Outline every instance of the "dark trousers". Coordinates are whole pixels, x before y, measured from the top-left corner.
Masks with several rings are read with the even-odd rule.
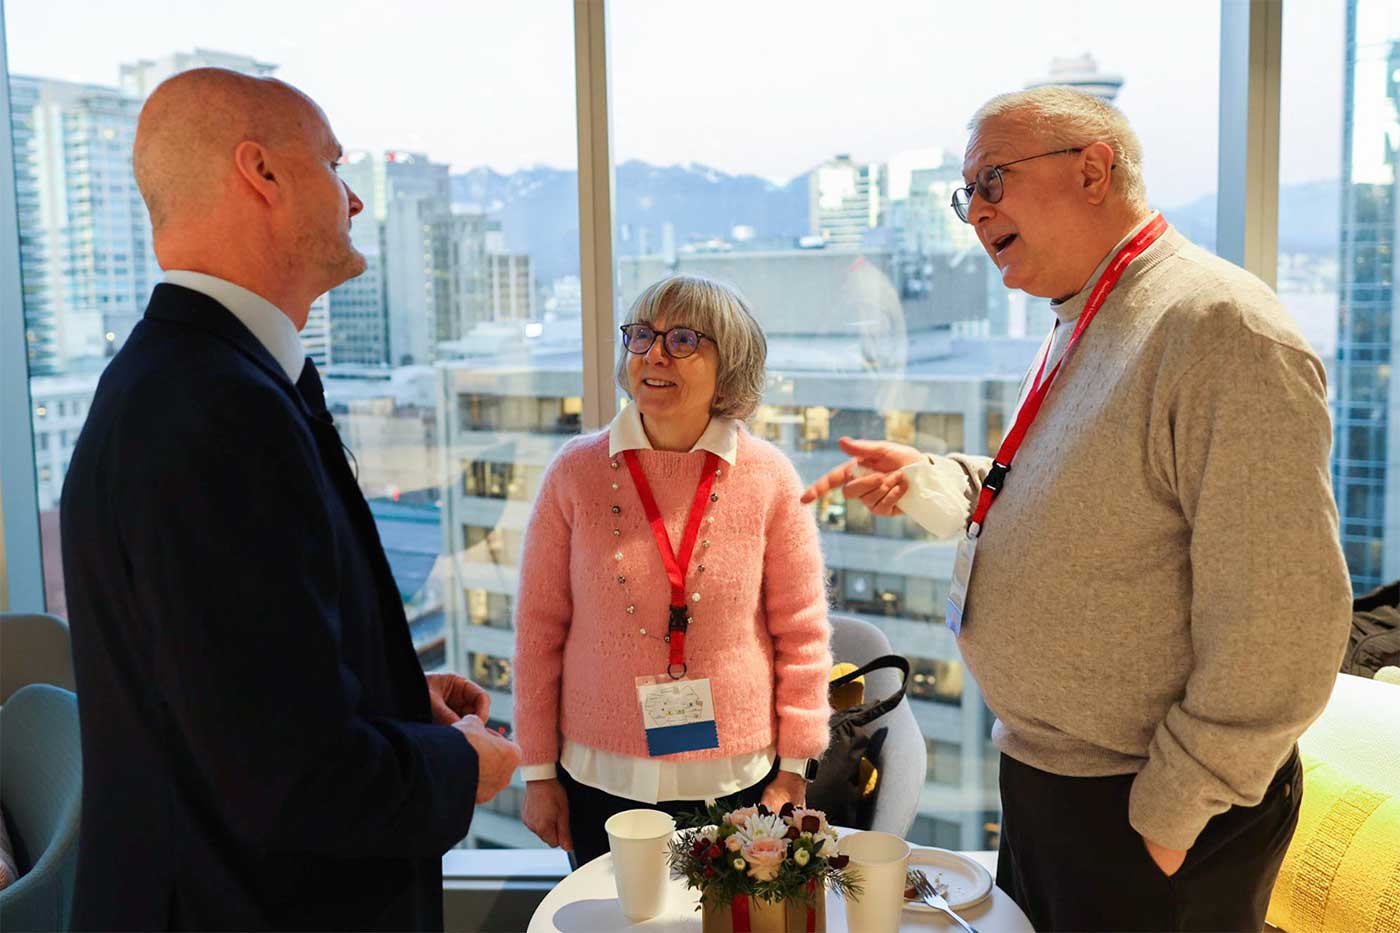
[[[1159,869],[1128,820],[1129,794],[1134,775],[1082,778],[1053,775],[1002,755],[1000,781],[1003,810],[997,882],[1024,910],[1036,930],[1260,931],[1264,924],[1268,901],[1286,850],[1296,827],[1302,792],[1302,770],[1296,748],[1273,779],[1262,801],[1254,807],[1235,807],[1210,819],[1178,872],[1169,878]]]
[[[580,783],[571,776],[563,766],[558,765],[557,775],[566,792],[569,811],[570,832],[574,848],[569,857],[573,869],[609,852],[609,844],[604,825],[611,816],[630,809],[645,808],[661,810],[677,818],[706,809],[704,800],[645,802],[626,799]],[[755,805],[760,801],[763,791],[777,772],[777,760],[767,775],[757,783],[734,794],[722,798],[722,802],[735,808]]]

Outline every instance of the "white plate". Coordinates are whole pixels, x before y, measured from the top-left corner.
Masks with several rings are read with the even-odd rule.
[[[930,881],[939,881],[948,887],[947,900],[952,910],[959,911],[978,904],[990,894],[994,884],[991,874],[982,866],[974,861],[949,850],[935,848],[911,847],[909,869],[921,869]],[[905,901],[904,909],[917,912],[941,913],[919,901]]]

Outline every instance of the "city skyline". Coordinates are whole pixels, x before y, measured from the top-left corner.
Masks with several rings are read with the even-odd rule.
[[[784,5],[711,4],[700,18],[682,4],[617,1],[611,10],[615,161],[637,158],[658,165],[697,163],[783,182],[842,152],[862,161],[883,161],[902,151],[939,146],[961,153],[970,110],[987,97],[1043,77],[1053,57],[1092,53],[1102,68],[1125,76],[1120,103],[1145,141],[1149,190],[1157,204],[1174,207],[1214,190],[1216,173],[1219,4],[1189,0],[1179,16],[1154,22],[1152,42],[1108,0],[1063,9],[1028,5],[1003,11],[995,36],[953,41],[949,24],[960,23],[955,3],[879,3],[854,17],[840,4],[808,4],[797,17]],[[348,148],[426,150],[458,172],[483,165],[507,173],[530,165],[575,166],[572,18],[566,4],[536,4],[489,11],[482,4],[419,3],[412,22],[368,1],[337,5],[334,17],[308,5],[269,5],[264,17],[254,9],[153,2],[135,30],[129,12],[82,0],[9,0],[5,8],[11,71],[114,85],[119,63],[198,47],[239,52],[282,65],[278,73],[321,102]],[[1282,179],[1284,183],[1336,177],[1340,156],[1341,4],[1291,5],[1286,13]],[[706,58],[688,62],[665,37],[683,31]],[[81,35],[52,29],[55,22],[85,22]],[[1182,99],[1206,102],[1204,108],[1179,107]],[[829,55],[838,28],[842,53]],[[404,41],[383,42],[393,29]]]

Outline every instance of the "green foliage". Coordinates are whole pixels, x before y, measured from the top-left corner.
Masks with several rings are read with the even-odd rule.
[[[774,877],[762,880],[755,878],[746,859],[739,868],[735,861],[744,858],[743,853],[730,850],[728,841],[741,831],[725,819],[734,810],[729,802],[721,802],[677,819],[683,828],[669,844],[668,859],[672,878],[684,880],[689,888],[701,891],[702,903],[713,909],[725,909],[737,897],[748,897],[767,902],[795,901],[812,906],[828,887],[844,899],[858,896],[861,892],[857,875],[849,869],[847,858],[834,854],[834,843],[823,833],[804,832],[801,825],[795,826],[791,809],[785,807],[781,815],[789,834],[782,841],[787,849]],[[703,831],[708,827],[714,827],[707,837]],[[764,816],[770,815],[766,808],[759,809]],[[814,825],[809,815],[806,826]],[[822,830],[828,829],[822,816]]]

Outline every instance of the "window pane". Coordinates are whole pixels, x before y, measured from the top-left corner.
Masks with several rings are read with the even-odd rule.
[[[1394,249],[1397,245],[1395,163],[1400,72],[1400,5],[1393,0],[1321,0],[1285,5],[1282,57],[1278,292],[1327,367],[1334,420],[1333,479],[1343,529],[1345,553],[1355,589],[1360,592],[1400,576],[1400,543],[1384,531],[1397,517],[1389,422],[1394,409],[1391,378]]]
[[[352,239],[368,259],[368,271],[316,301],[302,339],[322,371],[330,406],[376,520],[424,667],[467,673],[492,689],[496,724],[510,723],[511,614],[522,530],[544,466],[562,442],[581,429],[581,344],[572,19],[567,5],[537,4],[495,8],[486,22],[479,7],[440,1],[350,9],[328,2],[227,4],[198,0],[176,6],[144,0],[109,9],[69,0],[12,0],[4,5],[9,45],[26,323],[49,606],[64,613],[56,513],[65,470],[101,371],[139,319],[161,273],[152,254],[148,218],[131,174],[131,145],[142,100],[159,81],[178,70],[209,64],[286,79],[320,102],[347,152],[340,172],[367,206],[352,224]],[[539,846],[518,820],[519,791],[479,808],[471,829],[476,845]],[[82,29],[54,30],[55,22],[82,23]]]
[[[948,209],[952,188],[959,185],[968,118],[988,97],[1042,80],[1074,81],[1114,95],[1144,140],[1149,199],[1202,246],[1214,248],[1218,123],[1219,0],[1188,0],[1143,43],[1141,21],[1107,0],[1069,5],[1014,0],[995,9],[996,67],[987,67],[984,44],[944,40],[932,55],[927,38],[965,33],[965,6],[919,0],[806,4],[800,17],[784,6],[717,0],[701,8],[678,0],[615,0],[612,7],[619,309],[669,271],[705,273],[735,285],[751,300],[768,337],[770,385],[753,430],[786,450],[807,482],[841,462],[840,436],[900,440],[934,453],[991,451],[1008,425],[1021,376],[1052,322],[1048,302],[1007,291],[973,235]],[[914,839],[970,849],[994,845],[997,812],[996,755],[988,740],[990,714],[967,685],[954,639],[941,625],[954,546],[933,541],[906,518],[879,518],[835,493],[816,505],[837,608],[882,626],[897,651],[923,664],[912,702],[927,737],[938,743]],[[677,35],[687,42],[657,42],[655,37]]]

